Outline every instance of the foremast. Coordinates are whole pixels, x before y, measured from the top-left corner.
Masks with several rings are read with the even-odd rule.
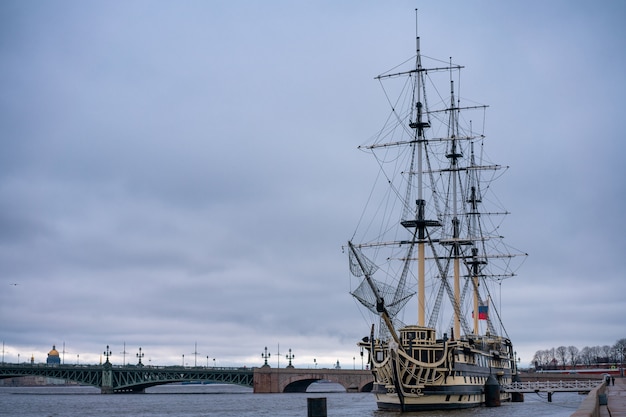
[[[415,144],[417,151],[417,186],[416,217],[414,223],[409,221],[404,221],[400,224],[407,228],[415,227],[417,234],[418,258],[418,325],[424,327],[426,324],[426,308],[425,293],[426,275],[425,270],[426,258],[425,260],[426,231],[427,227],[436,227],[440,225],[438,221],[434,220],[426,220],[425,213],[426,202],[423,195],[424,191],[423,176],[423,157],[425,150],[425,129],[429,128],[430,124],[423,113],[424,106],[422,100],[426,98],[423,92],[424,85],[420,46],[420,39],[418,35],[416,38],[416,68],[417,80],[415,87],[414,96],[416,96],[415,105],[416,114],[414,121],[409,122],[409,127],[414,130]],[[407,195],[410,193],[407,188]],[[407,185],[410,189],[411,184]]]

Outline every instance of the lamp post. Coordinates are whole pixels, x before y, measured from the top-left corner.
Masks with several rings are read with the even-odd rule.
[[[194,350],[193,355],[194,353],[194,368],[198,367],[197,366],[197,354],[198,356],[197,347],[197,342],[195,342],[194,346]]]
[[[353,370],[357,369],[355,367],[355,358],[353,355]]]
[[[268,364],[268,358],[270,358],[271,354],[272,353],[268,353],[267,348],[266,346],[264,349],[264,352],[266,352],[261,354],[261,355],[264,360],[264,364],[263,367],[267,367],[271,366]]]
[[[317,362],[315,358],[313,360],[314,362],[314,366],[316,370],[317,367]]]
[[[111,350],[110,349],[109,344],[108,346],[107,344],[106,349],[103,353],[106,358],[105,363],[109,363],[109,358],[112,354]]]
[[[287,368],[294,368],[292,364],[292,359],[296,358],[295,357],[292,353],[292,351],[290,347],[289,352],[286,356],[286,360],[287,358],[289,360],[289,364],[288,364]]]
[[[184,367],[184,354],[182,354],[182,367]]]
[[[364,358],[364,353],[362,345],[360,348],[360,353],[362,365],[361,369],[362,371],[364,366],[363,362]]]
[[[206,367],[208,370],[209,364],[209,357],[207,354],[206,358],[207,362],[206,363]]]
[[[77,360],[76,364],[79,365],[79,354],[77,354]]]
[[[124,348],[122,352],[119,353],[123,354],[123,366],[125,366],[126,365],[125,360],[125,356],[128,352],[125,351],[125,341],[123,345]]]
[[[142,361],[143,356],[144,358],[144,353],[142,353],[142,349],[143,348],[139,347],[139,353],[136,354],[136,356],[138,359],[138,366],[143,366]]]

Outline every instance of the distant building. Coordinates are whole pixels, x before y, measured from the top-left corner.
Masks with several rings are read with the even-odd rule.
[[[52,348],[52,349],[48,354],[46,363],[49,364],[54,364],[58,365],[61,363],[60,358],[59,352],[56,349],[54,344]]]

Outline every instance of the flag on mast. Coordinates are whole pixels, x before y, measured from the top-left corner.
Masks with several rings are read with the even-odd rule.
[[[481,320],[487,320],[488,318],[488,304],[486,305],[479,305],[478,310],[478,319]]]

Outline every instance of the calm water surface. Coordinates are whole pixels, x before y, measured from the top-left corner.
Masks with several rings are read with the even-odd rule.
[[[122,416],[145,417],[176,416],[200,417],[205,416],[242,417],[262,416],[283,417],[307,416],[307,398],[326,397],[328,417],[405,417],[411,416],[430,417],[494,417],[498,416],[527,417],[569,417],[578,407],[584,396],[573,393],[555,393],[551,404],[544,395],[526,394],[524,403],[505,403],[499,408],[479,408],[446,412],[398,413],[378,411],[372,393],[317,392],[280,394],[252,394],[251,389],[230,385],[213,384],[209,385],[173,385],[154,387],[146,390],[146,394],[127,394],[101,395],[98,389],[90,387],[0,387],[0,416],[41,417],[89,417]]]

